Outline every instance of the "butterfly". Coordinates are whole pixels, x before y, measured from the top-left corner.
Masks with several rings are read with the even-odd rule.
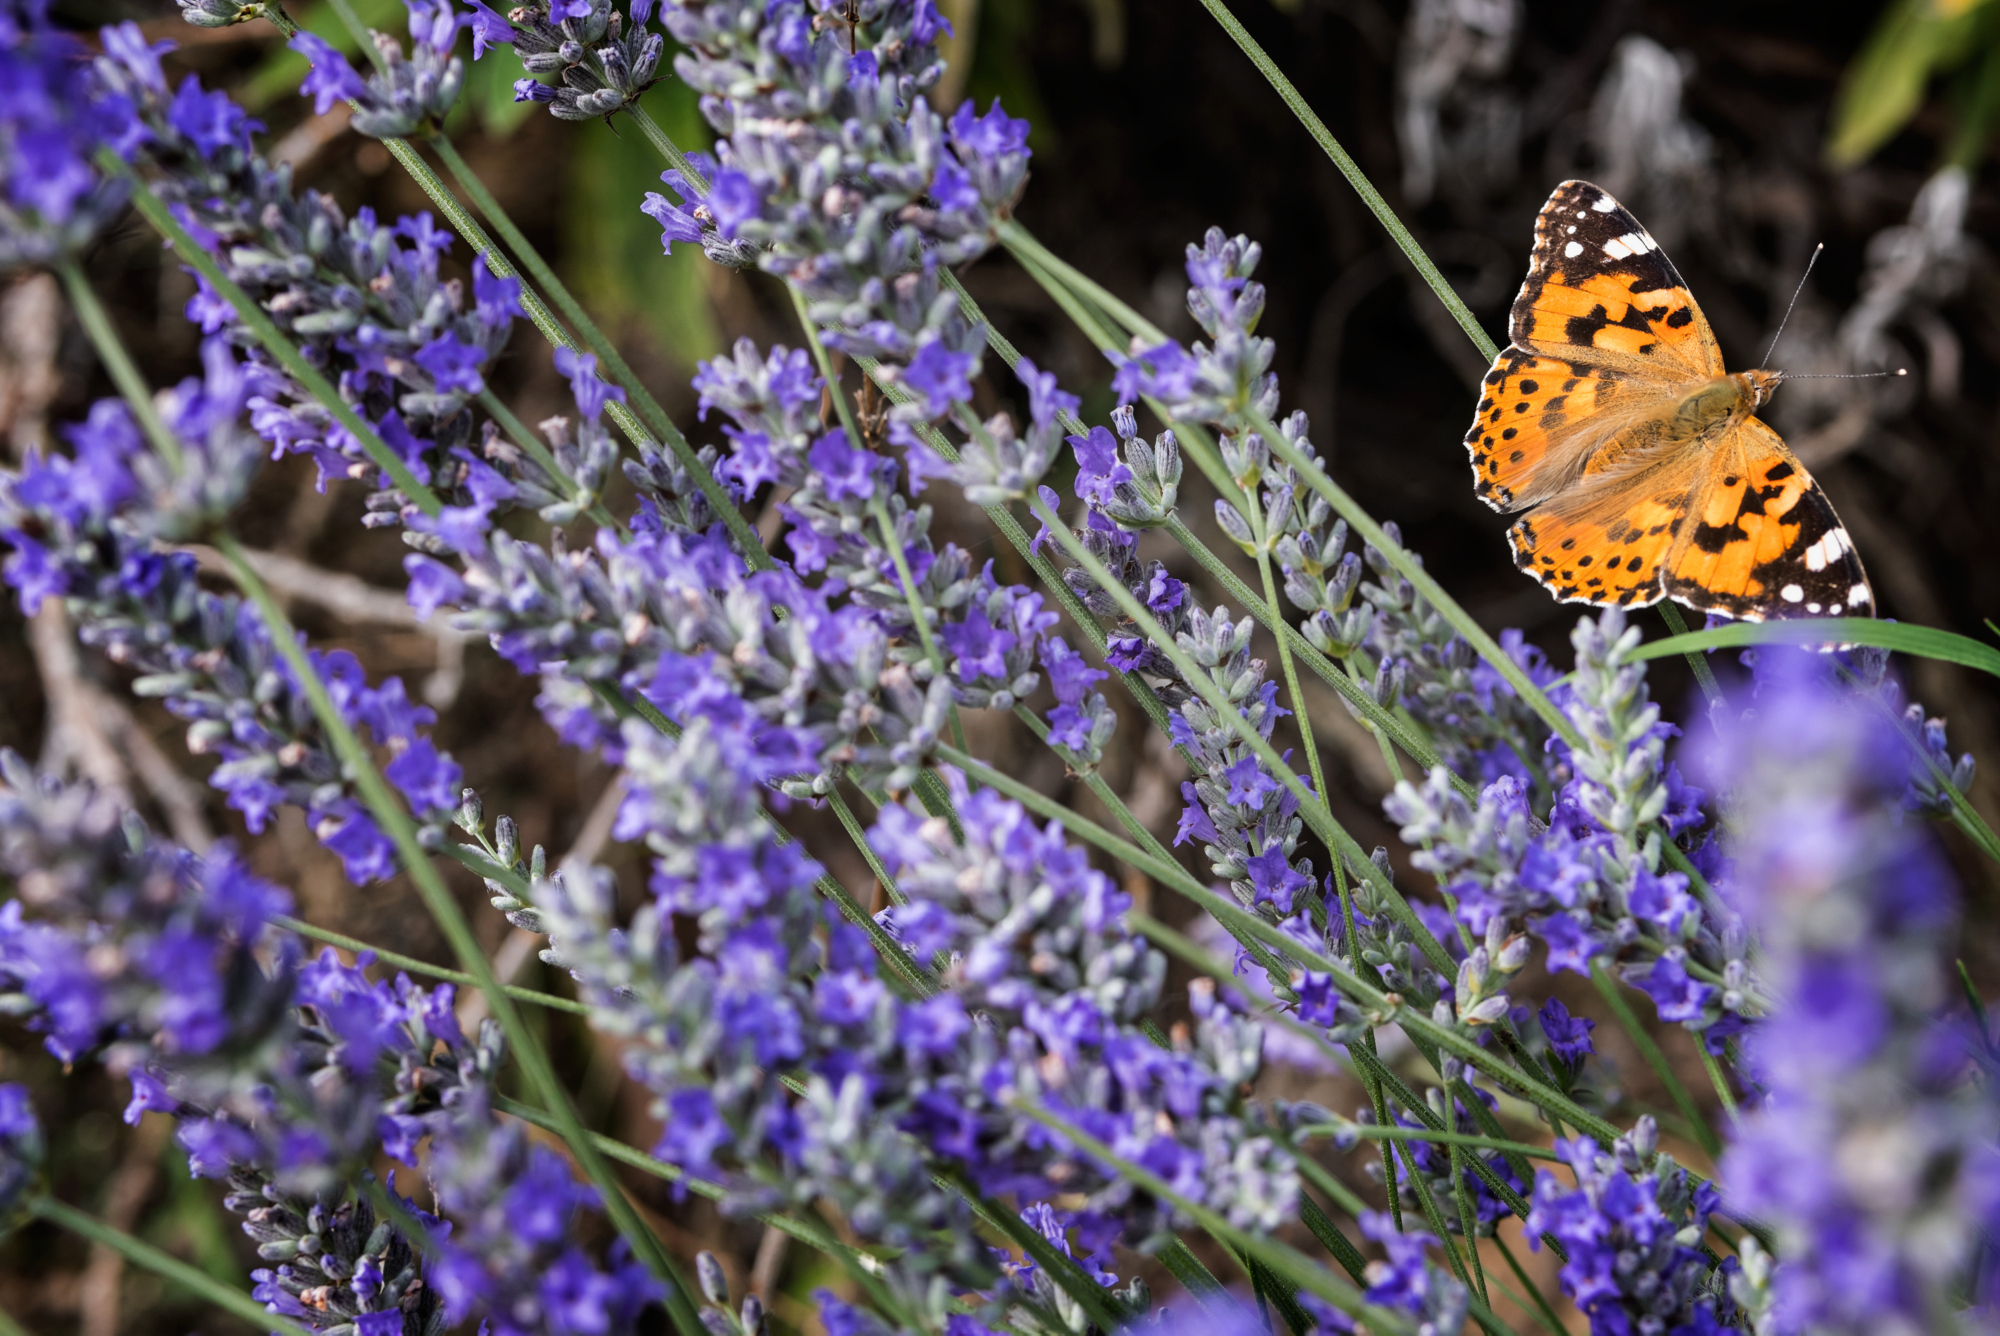
[[[1478,495],[1499,512],[1526,512],[1508,532],[1515,563],[1565,602],[1631,607],[1670,598],[1698,611],[1744,620],[1822,615],[1874,616],[1874,598],[1854,545],[1819,486],[1775,431],[1755,416],[1784,378],[1782,372],[1757,369],[1728,375],[1713,332],[1676,269],[1635,217],[1598,186],[1572,179],[1556,187],[1537,219],[1530,269],[1510,312],[1510,341],[1484,378],[1477,417],[1467,437]]]

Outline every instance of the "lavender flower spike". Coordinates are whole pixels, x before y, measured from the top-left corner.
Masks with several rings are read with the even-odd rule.
[[[1765,649],[1757,709],[1720,738],[1710,757],[1710,777],[1729,789],[1735,864],[1727,888],[1760,933],[1776,1009],[1747,1042],[1748,1061],[1765,1099],[1735,1133],[1718,1175],[1730,1210],[1771,1223],[1779,1237],[1767,1329],[1775,1333],[1902,1333],[1935,1330],[1937,1315],[1972,1299],[1961,1329],[1993,1327],[1996,1266],[1990,1240],[2000,1225],[2000,1097],[1973,1059],[1990,1051],[1988,1039],[1940,1017],[1953,991],[1946,963],[1957,923],[1957,898],[1945,865],[1921,826],[1900,819],[1909,761],[1897,728],[1832,683],[1818,655]]]

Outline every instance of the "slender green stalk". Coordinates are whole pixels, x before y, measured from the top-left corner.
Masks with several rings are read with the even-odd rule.
[[[259,610],[273,644],[306,694],[313,713],[367,809],[396,848],[400,860],[430,914],[485,997],[491,1014],[500,1022],[531,1089],[557,1120],[560,1134],[590,1181],[597,1187],[609,1218],[648,1269],[671,1285],[666,1304],[682,1336],[706,1336],[670,1257],[634,1209],[592,1143],[534,1030],[526,1025],[512,998],[501,985],[451,892],[418,841],[415,825],[332,700],[280,606],[249,563],[234,536],[223,533],[216,541],[237,585]]]
[[[1275,638],[1286,689],[1293,703],[1294,719],[1308,762],[1314,790],[1324,801],[1328,795],[1325,773],[1310,718],[1309,706],[1302,691],[1288,636],[1289,620],[1280,598],[1272,567],[1270,544],[1265,515],[1260,500],[1253,489],[1249,496],[1249,517],[1257,548],[1256,559],[1263,585],[1270,624],[1278,628]]]
[[[1712,704],[1722,700],[1723,696],[1716,679],[1703,654],[1691,650],[1684,656],[1706,699]],[[1670,600],[1663,600],[1657,606],[1672,635],[1688,635],[1688,626],[1678,606]]]
[[[116,1252],[128,1262],[176,1284],[259,1330],[294,1336],[311,1336],[306,1330],[289,1319],[273,1313],[255,1299],[162,1250],[48,1195],[32,1198],[27,1207],[35,1215],[78,1236]]]
[[[414,974],[435,978],[463,987],[478,987],[478,980],[469,973],[434,965],[349,936],[328,930],[288,915],[275,915],[271,920],[274,924],[298,935],[362,955],[371,955],[378,963]],[[590,1010],[583,1004],[572,999],[512,985],[502,985],[507,994],[516,1000],[549,1009],[587,1016]]]
[[[1497,347],[1412,235],[1288,79],[1236,19],[1222,0],[1201,0],[1205,7],[1272,85],[1389,234],[1392,240],[1489,362],[1497,355]]]
[[[848,837],[866,861],[872,873],[892,903],[907,904],[907,897],[902,893],[868,841],[866,835],[850,806],[836,788],[828,793],[827,798]]]
[[[1352,891],[1344,865],[1337,858],[1334,862],[1334,876],[1351,969],[1358,977],[1365,966],[1357,928]],[[1382,1085],[1370,1071],[1363,1071],[1363,1080],[1378,1125],[1387,1127],[1391,1122]],[[1380,1148],[1385,1183],[1393,1181],[1393,1152],[1389,1145],[1383,1144]],[[1371,1022],[1363,1031],[1362,1046],[1372,1057],[1378,1053],[1375,1029]],[[1388,1196],[1392,1217],[1398,1232],[1403,1229],[1400,1199],[1393,1193]]]
[[[650,115],[636,102],[628,104],[625,109],[649,142],[683,177],[695,195],[703,198],[709,193],[710,183]]]
[[[1458,1242],[1447,1227],[1435,1196],[1417,1164],[1413,1152],[1407,1143],[1396,1143],[1394,1148],[1403,1165],[1402,1175],[1389,1181],[1388,1190],[1394,1194],[1397,1182],[1407,1183],[1418,1201],[1419,1210],[1435,1237],[1455,1278],[1463,1285],[1471,1286],[1467,1265],[1460,1252]]]
[[[1591,970],[1592,980],[1605,1003],[1666,1090],[1689,1127],[1696,1141],[1713,1161],[1721,1153],[1721,1142],[1659,1046],[1629,1005],[1601,959],[1593,959]]]
[[[321,402],[403,494],[428,516],[439,513],[440,502],[428,486],[417,480],[396,452],[342,399],[333,385],[306,361],[266,313],[220,267],[209,252],[197,244],[157,196],[118,156],[105,149],[98,154],[99,167],[109,175],[123,178],[131,188],[134,205],[158,231],[170,241],[181,258],[197,270],[218,294],[231,304],[262,345],[303,390]]]
[[[387,67],[385,57],[371,38],[370,32],[360,19],[349,0],[327,0],[330,6],[378,72],[385,72]]]
[[[1496,1230],[1492,1237],[1508,1266],[1522,1286],[1532,1305],[1531,1312],[1541,1326],[1553,1336],[1568,1336],[1567,1331],[1541,1291],[1528,1276],[1507,1242]]]
[[[76,261],[64,258],[56,269],[78,317],[114,384],[130,408],[144,436],[173,472],[178,473],[182,463],[181,443],[159,413],[148,386],[115,329],[109,315]]]
[[[1199,1299],[1221,1298],[1228,1301],[1228,1292],[1225,1288],[1182,1240],[1176,1238],[1154,1255],[1187,1290]]]
[[[1356,1283],[1365,1283],[1366,1261],[1352,1242],[1310,1195],[1300,1193],[1301,1220]],[[1326,1175],[1339,1189],[1339,1194],[1329,1194],[1352,1216],[1358,1216],[1367,1209],[1365,1204],[1342,1184]],[[1301,1166],[1311,1162],[1301,1160]]]
[[[1449,1151],[1449,1166],[1468,1263],[1480,1298],[1490,1306],[1491,1299],[1478,1247],[1477,1220],[1464,1168],[1466,1158],[1463,1147],[1452,1145]],[[1446,1101],[1446,1115],[1449,1120],[1452,1116],[1451,1101]]]
[[[1008,219],[999,226],[997,234],[1001,242],[1020,262],[1032,264],[1046,271],[1059,282],[1096,306],[1127,329],[1153,344],[1167,341],[1165,333],[1112,293],[1046,247],[1025,227],[1016,220]]]
[[[1725,1114],[1733,1126],[1740,1121],[1741,1115],[1736,1097],[1715,1055],[1709,1052],[1705,1043],[1700,1048],[1703,1065]]]

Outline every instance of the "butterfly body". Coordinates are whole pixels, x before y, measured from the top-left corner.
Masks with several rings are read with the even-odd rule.
[[[1511,312],[1511,341],[1484,378],[1478,416],[1467,436],[1477,494],[1496,510],[1528,512],[1508,533],[1517,563],[1564,602],[1643,607],[1667,596],[1701,611],[1742,619],[1821,615],[1873,615],[1873,599],[1852,542],[1818,486],[1780,438],[1756,416],[1783,378],[1773,370],[1726,372],[1715,337],[1671,262],[1630,214],[1593,184],[1573,180],[1557,187],[1538,219],[1530,271]]]

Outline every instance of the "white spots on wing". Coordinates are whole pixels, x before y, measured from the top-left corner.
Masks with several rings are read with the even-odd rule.
[[[1578,230],[1574,224],[1568,226],[1566,230],[1568,234],[1573,234]]]
[[[1576,216],[1580,219],[1584,219],[1588,217],[1587,211],[1582,211],[1578,211]]]
[[[1582,253],[1583,247],[1579,242],[1571,241],[1565,246],[1564,253],[1565,257],[1573,259]]]
[[[1828,531],[1804,552],[1804,559],[1809,571],[1820,571],[1840,560],[1844,553],[1853,550],[1853,543],[1843,528],[1836,527]]]
[[[1863,605],[1872,603],[1872,594],[1867,584],[1857,583],[1849,591],[1848,600],[1850,604]]]
[[[1601,195],[1592,203],[1591,207],[1595,212],[1608,213],[1617,208],[1616,202],[1607,195]]]
[[[1799,603],[1804,599],[1804,592],[1802,587],[1797,584],[1787,584],[1780,589],[1780,596],[1788,603]]]
[[[1836,603],[1828,609],[1829,615],[1838,616],[1842,613],[1843,609],[1841,604]]]
[[[1808,613],[1816,615],[1822,611],[1822,605],[1817,602],[1809,602],[1805,605]]]
[[[1621,259],[1631,255],[1638,255],[1657,248],[1657,244],[1647,233],[1628,233],[1604,244],[1605,253],[1615,259]]]
[[[1613,259],[1624,259],[1634,252],[1624,244],[1623,239],[1614,239],[1604,243],[1603,250],[1606,255]]]

